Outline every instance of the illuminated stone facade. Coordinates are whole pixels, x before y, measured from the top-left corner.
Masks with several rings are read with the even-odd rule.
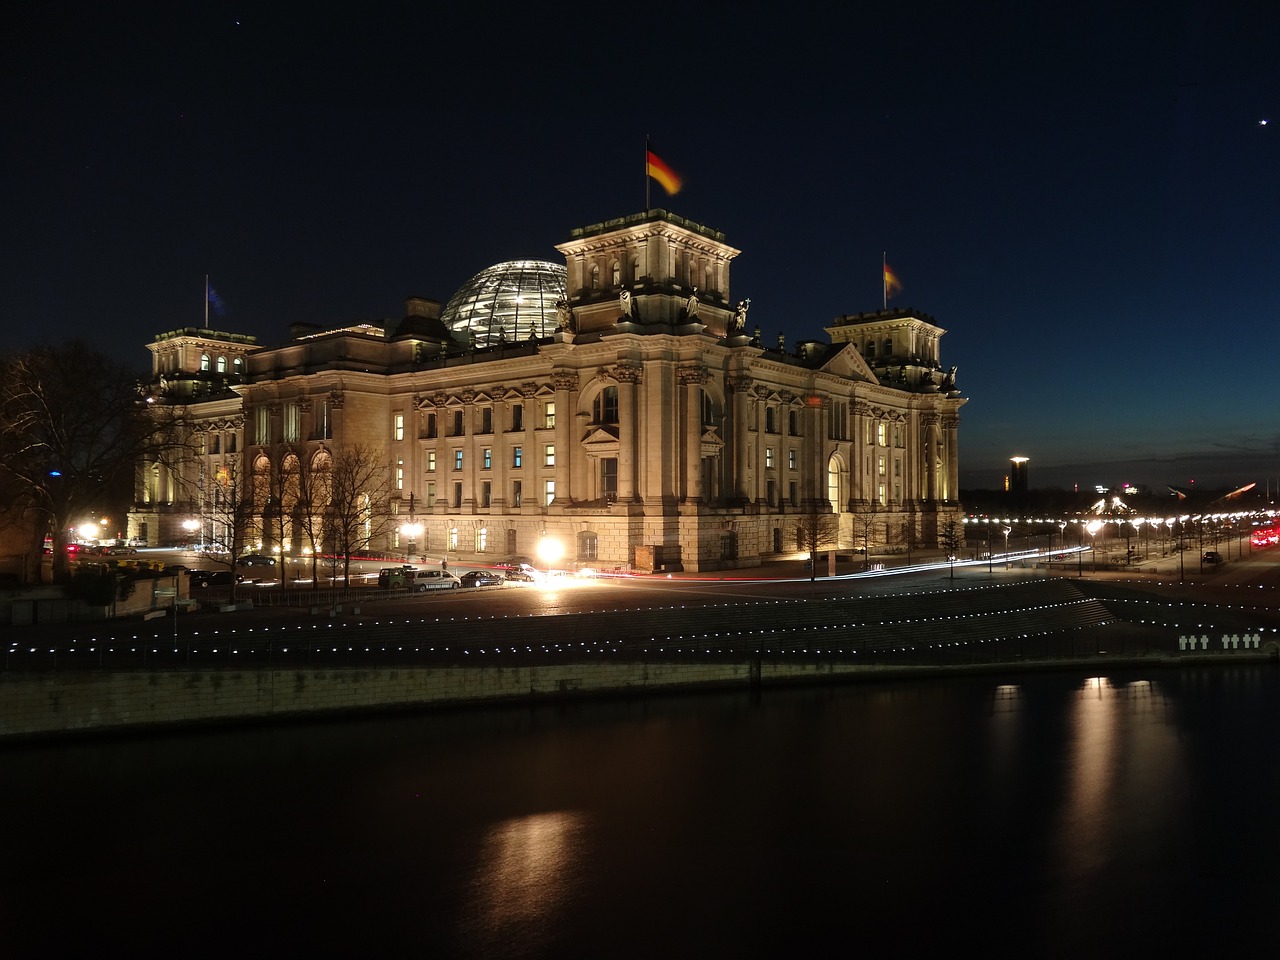
[[[403,322],[304,332],[282,345],[245,351],[243,376],[228,394],[193,399],[192,411],[216,433],[241,425],[234,454],[205,446],[201,471],[215,470],[217,457],[240,456],[251,474],[289,454],[305,464],[318,453],[357,443],[374,446],[385,456],[396,522],[369,548],[395,555],[420,554],[483,562],[517,554],[534,556],[546,540],[565,546],[564,567],[708,570],[750,566],[797,549],[797,521],[813,512],[834,514],[840,547],[937,547],[939,532],[959,515],[957,445],[960,396],[938,353],[942,330],[924,316],[893,311],[839,318],[825,328],[829,340],[765,344],[747,314],[750,304],[730,299],[729,266],[737,253],[719,232],[658,210],[577,230],[559,247],[567,266],[567,302],[561,303],[555,334],[480,345],[460,339],[440,320],[438,304],[413,299]],[[201,505],[176,494],[166,503],[158,486],[136,510],[153,542],[163,542]],[[402,531],[412,508],[413,520],[423,528],[411,546]],[[150,345],[161,377],[160,357],[171,335]]]

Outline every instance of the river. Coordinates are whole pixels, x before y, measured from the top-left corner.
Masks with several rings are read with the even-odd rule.
[[[1280,899],[1280,669],[1250,665],[1133,671],[1098,677],[1079,671],[580,702],[562,706],[502,707],[12,746],[0,749],[0,810],[6,834],[0,868],[0,957],[72,956],[665,957],[850,955],[888,950],[1064,957],[1207,952],[1226,956],[1277,944],[1273,907]]]

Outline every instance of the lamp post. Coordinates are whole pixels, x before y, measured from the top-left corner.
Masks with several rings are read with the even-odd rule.
[[[408,521],[401,528],[401,532],[408,540],[408,556],[410,560],[416,552],[417,541],[423,530],[422,524],[415,520],[415,497],[412,491],[409,496],[409,506]]]
[[[188,542],[198,529],[202,526],[200,521],[195,519],[187,519],[180,524],[187,533],[188,534]]]
[[[1085,526],[1085,530],[1089,533],[1091,540],[1091,561],[1093,573],[1096,573],[1096,543],[1095,536],[1099,529],[1103,528],[1103,522],[1099,520],[1092,520]]]

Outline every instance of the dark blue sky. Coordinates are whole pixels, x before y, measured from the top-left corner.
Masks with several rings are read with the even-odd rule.
[[[961,426],[961,486],[997,486],[1010,454],[1030,456],[1031,486],[1109,483],[1231,485],[1280,479],[1280,433],[1272,369],[1280,350],[1280,67],[1280,4],[1174,2],[1145,4],[916,4],[824,14],[774,5],[627,11],[626,19],[558,6],[505,14],[484,6],[405,19],[371,6],[319,15],[288,6],[213,4],[83,11],[56,3],[21,13],[3,31],[4,208],[0,295],[8,313],[0,346],[79,336],[141,366],[154,333],[201,322],[205,273],[231,310],[219,325],[277,343],[293,321],[339,322],[400,314],[406,294],[445,300],[471,275],[500,259],[550,258],[572,228],[644,209],[644,136],[686,182],[674,199],[653,184],[653,203],[715,228],[743,252],[732,268],[732,297],[752,299],[750,321],[766,338],[817,339],[834,316],[879,308],[882,250],[905,286],[893,304],[921,309],[947,330],[942,354],[968,398]]]

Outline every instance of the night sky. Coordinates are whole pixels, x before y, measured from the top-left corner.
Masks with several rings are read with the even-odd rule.
[[[445,300],[476,271],[507,258],[553,259],[573,228],[645,209],[644,137],[686,184],[674,198],[653,182],[651,203],[717,229],[743,254],[732,264],[732,299],[752,299],[748,322],[769,342],[820,339],[835,316],[880,309],[882,252],[905,287],[890,304],[924,311],[946,330],[941,353],[970,402],[961,410],[961,487],[998,487],[1011,455],[1028,455],[1031,487],[1109,484],[1232,486],[1280,479],[1275,367],[1280,349],[1280,3],[903,4],[831,14],[807,7],[627,5],[624,18],[587,6],[428,6],[408,19],[367,3],[325,13],[259,4],[93,5],[48,4],[8,15],[1,30],[3,138],[2,348],[79,336],[144,369],[155,333],[203,322],[205,274],[228,308],[212,325],[279,343],[293,322],[339,323],[401,315],[408,295]]]

